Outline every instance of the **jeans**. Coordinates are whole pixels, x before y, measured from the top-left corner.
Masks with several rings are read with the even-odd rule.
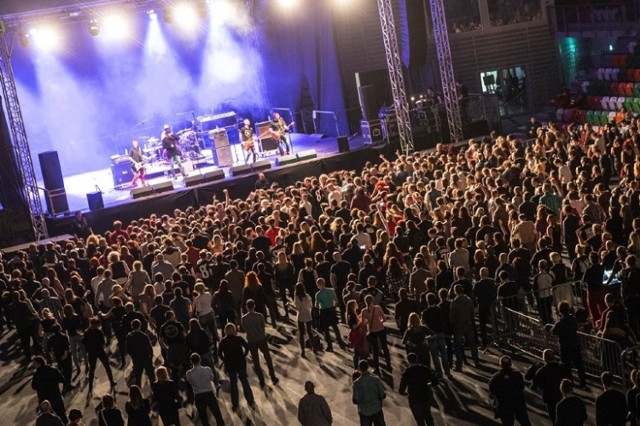
[[[305,327],[310,341],[312,350],[316,351],[320,348],[314,348],[313,334],[313,330],[311,325],[311,321],[306,322],[298,322],[298,328],[301,351],[301,354],[304,355],[305,353]]]
[[[336,336],[336,340],[341,348],[345,348],[346,345],[341,336],[337,323],[336,311],[335,308],[328,308],[320,311],[320,323],[323,329],[324,335],[328,350],[332,350],[333,348],[332,342],[330,334],[330,330],[332,330]]]
[[[103,351],[100,353],[88,353],[89,365],[89,390],[91,391],[93,388],[93,383],[95,374],[95,370],[97,365],[97,360],[100,360],[103,365],[105,369],[110,382],[114,382],[113,378],[112,371],[109,364],[109,360],[107,354]]]
[[[270,376],[272,380],[276,379],[274,368],[267,341],[266,338],[258,342],[249,343],[250,351],[253,361],[254,366],[254,370],[259,380],[260,385],[263,386],[265,382],[264,375],[260,363],[260,357],[259,352],[263,352],[262,353],[265,359]]]
[[[434,426],[434,421],[433,417],[431,413],[431,407],[428,401],[424,402],[410,403],[409,405],[417,425],[418,426]]]
[[[135,384],[141,387],[141,383],[143,371],[144,371],[149,379],[149,383],[151,384],[155,381],[155,377],[152,359],[151,358],[144,360],[134,361],[132,367],[132,374],[135,380]]]
[[[429,350],[430,350],[435,372],[440,379],[443,375],[443,371],[445,374],[449,374],[450,366],[448,360],[446,344],[445,337],[443,333],[439,333],[429,338]]]
[[[219,426],[225,425],[225,423],[220,410],[218,402],[213,392],[206,392],[195,395],[194,400],[197,411],[201,422],[203,426],[208,426],[209,424],[207,409],[208,407],[210,409],[213,415],[216,420],[216,424]]]
[[[244,396],[247,401],[249,405],[253,405],[254,399],[252,391],[250,385],[248,381],[246,370],[239,371],[229,371],[230,385],[230,389],[232,404],[233,409],[237,408],[239,403],[238,382],[238,378],[242,384]]]
[[[24,355],[27,360],[31,359],[32,352],[31,350],[33,341],[34,350],[35,349],[37,353],[40,349],[38,341],[38,331],[39,323],[36,321],[32,321],[28,326],[24,327],[17,328],[17,333],[20,340],[21,347]]]
[[[553,323],[552,307],[553,303],[553,297],[551,296],[549,297],[537,298],[537,303],[540,316],[542,324],[544,325]]]
[[[288,142],[286,136],[282,136],[278,142],[278,150],[281,155],[283,156],[285,152],[288,156],[290,152],[290,147]]]
[[[383,411],[378,412],[372,415],[364,415],[359,412],[360,426],[384,426],[386,425],[383,413]]]
[[[82,337],[83,336],[79,335],[69,337],[70,342],[71,350],[73,361],[76,367],[80,370],[80,360],[84,361],[87,366],[88,364],[88,360],[86,351],[84,346],[82,342]]]
[[[256,162],[257,158],[257,154],[254,147],[249,150],[246,150],[245,153],[245,163],[249,163],[249,159],[252,157],[253,157],[253,161],[251,162]]]
[[[179,155],[174,155],[169,158],[170,167],[171,167],[170,171],[172,176],[175,177],[175,172],[174,163],[177,165],[180,171],[183,176],[186,175],[184,167],[182,163]]]
[[[479,306],[479,322],[480,330],[482,345],[486,347],[489,343],[487,332],[487,324],[490,322],[492,313],[490,306],[486,307],[487,306]]]
[[[574,348],[560,348],[560,357],[561,361],[568,369],[572,369],[574,366],[577,370],[579,379],[580,386],[584,386],[586,381],[586,375],[580,347]]]
[[[464,343],[466,342],[470,347],[473,361],[477,364],[479,361],[477,344],[475,327],[473,323],[470,323],[462,325],[457,325],[454,329],[454,344],[456,355],[456,369],[461,369],[465,357],[464,350]]]
[[[391,366],[390,354],[387,342],[386,329],[384,329],[378,332],[370,332],[367,338],[369,342],[373,356],[374,369],[379,371],[379,352],[381,347],[384,354],[387,365]]]

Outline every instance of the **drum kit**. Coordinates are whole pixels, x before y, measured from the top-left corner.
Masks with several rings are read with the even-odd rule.
[[[175,133],[179,138],[178,147],[182,155],[182,160],[197,160],[201,158],[201,145],[196,133],[193,129],[186,128]],[[148,158],[147,163],[152,164],[168,164],[168,160],[164,151],[161,140],[156,137],[141,136],[137,139],[142,143],[144,155]]]

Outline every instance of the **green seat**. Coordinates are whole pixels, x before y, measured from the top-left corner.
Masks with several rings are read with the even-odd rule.
[[[640,98],[640,82],[634,84],[633,93],[635,98]]]
[[[596,125],[596,117],[593,110],[588,110],[586,113],[585,118],[586,122],[592,125]]]
[[[636,98],[638,97],[634,98],[631,104],[632,106],[632,111],[635,112],[640,112],[640,98]]]
[[[633,108],[634,98],[628,97],[626,97],[624,102],[623,104],[627,112],[628,111],[633,111]]]
[[[609,111],[600,111],[599,120],[599,124],[601,125],[605,125],[608,123]]]

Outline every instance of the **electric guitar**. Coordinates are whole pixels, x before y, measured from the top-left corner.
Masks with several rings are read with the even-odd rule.
[[[245,141],[241,142],[242,148],[243,150],[247,151],[251,151],[254,149],[255,145],[255,135],[252,135],[252,137]]]
[[[143,167],[144,169],[144,163],[143,161],[139,162],[136,162],[132,160],[132,164],[131,166],[134,173],[138,173]]]
[[[264,133],[269,133],[271,134],[273,139],[277,141],[281,139],[287,131],[289,131],[292,126],[296,124],[293,120],[291,123],[285,126],[283,126],[283,128],[279,130],[274,130],[270,128]]]

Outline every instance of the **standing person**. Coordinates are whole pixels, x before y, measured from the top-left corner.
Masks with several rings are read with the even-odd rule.
[[[82,360],[85,365],[85,369],[88,369],[88,361],[85,349],[82,343],[82,339],[84,330],[83,318],[79,315],[75,313],[73,306],[66,304],[63,309],[64,317],[63,316],[62,326],[69,338],[73,362],[79,374],[80,371],[80,361]]]
[[[190,358],[192,368],[186,374],[186,379],[192,389],[194,396],[196,408],[201,422],[203,426],[209,426],[207,410],[208,407],[214,416],[217,426],[223,426],[225,423],[220,410],[219,405],[213,390],[212,384],[214,381],[214,375],[210,367],[201,366],[201,358],[197,353],[193,353]]]
[[[549,349],[543,350],[543,360],[544,364],[536,371],[532,381],[532,388],[540,390],[543,401],[547,407],[547,411],[552,422],[555,423],[556,408],[557,404],[562,398],[560,390],[560,384],[562,380],[570,376],[570,370],[560,363],[556,361],[554,352]]]
[[[229,322],[224,328],[225,336],[221,340],[218,347],[218,353],[219,357],[223,362],[230,378],[230,390],[232,402],[232,411],[238,409],[239,400],[238,387],[237,383],[239,379],[243,387],[244,396],[249,406],[254,407],[254,397],[247,377],[246,368],[246,357],[250,350],[248,343],[242,337],[238,336],[235,325]]]
[[[102,408],[97,412],[98,422],[98,426],[124,426],[125,424],[123,419],[121,410],[117,408],[115,399],[113,395],[109,394],[105,394],[102,398]]]
[[[319,321],[321,330],[324,332],[325,340],[327,345],[326,350],[329,352],[333,352],[333,347],[329,329],[333,330],[339,345],[342,350],[346,349],[346,345],[341,336],[338,326],[338,319],[336,309],[337,304],[338,306],[338,299],[335,291],[331,288],[326,288],[326,284],[324,278],[318,278],[317,283],[318,289],[319,289],[315,295],[315,305],[319,312]]]
[[[59,370],[47,364],[44,358],[40,356],[35,356],[33,362],[35,369],[31,382],[31,386],[36,392],[39,403],[49,401],[53,409],[63,422],[67,424],[67,418],[63,400],[59,385],[64,383],[64,378]]]
[[[491,310],[496,300],[497,294],[497,288],[495,282],[496,281],[489,277],[489,269],[486,267],[481,267],[479,273],[480,279],[476,281],[473,287],[473,293],[478,304],[480,330],[482,346],[485,347],[490,343],[487,335],[487,325],[491,318]]]
[[[325,398],[322,396],[315,393],[315,387],[314,383],[310,381],[306,381],[304,387],[305,387],[306,395],[301,398],[298,405],[298,420],[302,426],[330,426],[333,422],[331,410]]]
[[[129,390],[129,399],[125,404],[125,410],[127,414],[127,426],[151,426],[150,412],[151,410],[149,400],[143,397],[140,387],[137,385],[132,385]]]
[[[293,299],[295,308],[297,312],[297,320],[299,336],[299,340],[301,351],[301,356],[305,359],[305,330],[309,338],[310,346],[315,352],[320,349],[314,343],[314,332],[312,328],[312,316],[313,302],[310,296],[306,292],[304,285],[301,283],[297,283],[295,287],[294,295]]]
[[[628,407],[624,393],[618,390],[614,389],[613,376],[610,372],[603,372],[601,375],[601,382],[605,391],[596,398],[596,424],[599,426],[624,426],[627,422]]]
[[[141,321],[138,319],[134,319],[131,324],[132,330],[127,336],[125,342],[126,353],[132,358],[132,374],[136,385],[141,386],[142,372],[144,371],[147,375],[151,384],[154,380],[153,357],[153,349],[148,335],[141,330]]]
[[[434,425],[434,420],[431,413],[431,403],[433,398],[431,386],[437,384],[438,380],[433,370],[422,364],[418,363],[418,356],[414,353],[409,353],[407,357],[409,365],[402,374],[399,387],[399,393],[402,395],[408,394],[409,400],[409,405],[417,425],[418,426]]]
[[[544,325],[552,323],[553,319],[552,311],[553,299],[554,276],[548,271],[547,260],[541,259],[538,263],[538,267],[539,273],[534,276],[533,281],[533,288],[537,303],[539,313],[542,324]]]
[[[458,284],[453,287],[456,297],[451,301],[449,313],[449,320],[453,327],[454,335],[454,343],[456,355],[456,365],[455,370],[461,372],[464,359],[464,341],[470,347],[473,361],[476,368],[479,368],[479,361],[474,320],[475,314],[473,303],[470,297],[465,294],[462,285]]]
[[[106,371],[112,389],[114,389],[116,385],[110,366],[108,357],[105,351],[106,339],[100,327],[101,322],[98,317],[95,317],[90,320],[90,326],[85,332],[82,341],[87,352],[89,363],[89,394],[92,394],[93,390],[93,384],[96,366],[99,359]]]
[[[503,425],[514,425],[514,417],[521,426],[528,426],[531,424],[529,420],[524,393],[525,382],[521,373],[512,369],[511,359],[507,356],[503,356],[500,360],[500,364],[501,370],[492,376],[489,382],[489,391],[495,397],[496,414],[500,419]]]
[[[385,422],[383,410],[383,401],[386,397],[383,384],[380,378],[376,375],[370,373],[369,368],[369,363],[365,360],[360,360],[358,368],[360,376],[353,384],[353,389],[352,402],[357,405],[360,422],[360,426],[385,426]]]
[[[347,302],[346,310],[347,320],[347,324],[351,330],[348,337],[350,345],[354,352],[353,360],[354,366],[354,370],[358,370],[359,360],[367,358],[369,351],[369,345],[367,339],[367,332],[366,323],[358,312],[358,306],[356,300],[351,300]]]
[[[417,313],[410,313],[408,321],[408,327],[403,335],[402,342],[405,346],[406,354],[416,354],[419,364],[429,366],[430,364],[430,356],[429,347],[427,341],[434,333],[427,327],[422,324],[420,318]]]
[[[201,282],[196,282],[194,289],[197,294],[193,302],[192,310],[198,319],[202,328],[210,333],[213,338],[217,339],[217,330],[215,320],[215,314],[212,307],[213,298],[210,292],[206,289],[205,284]]]
[[[179,410],[181,406],[181,398],[175,383],[170,378],[169,372],[166,367],[161,366],[156,369],[156,381],[151,385],[154,406],[156,404],[159,416],[164,426],[180,426],[179,415]]]
[[[39,317],[31,302],[28,298],[20,298],[20,291],[13,291],[11,294],[13,300],[12,307],[13,319],[20,342],[21,347],[26,363],[31,362],[32,350],[32,343],[35,350],[39,350],[39,338],[38,334],[40,321]]]
[[[245,153],[245,163],[248,164],[249,162],[249,158],[253,157],[252,163],[257,160],[257,155],[255,145],[255,136],[249,119],[243,119],[243,126],[240,130],[240,136],[242,148]]]
[[[177,165],[183,177],[186,177],[187,175],[183,166],[180,158],[181,154],[179,149],[177,143],[179,139],[173,134],[172,130],[169,125],[164,125],[161,139],[163,148],[166,152],[167,158],[169,160],[170,168],[170,172],[174,180],[176,178],[175,173],[175,169],[174,162],[176,166]]]
[[[66,393],[76,387],[71,384],[73,368],[70,343],[67,334],[62,332],[61,326],[57,323],[51,328],[52,334],[49,338],[47,344],[47,348],[55,361],[57,367],[62,374],[64,378],[63,388],[62,393]]]
[[[427,307],[422,313],[422,323],[432,331],[433,333],[428,343],[431,356],[436,374],[439,380],[443,378],[443,373],[450,377],[450,365],[448,360],[445,331],[448,318],[446,318],[442,308],[438,304],[438,299],[435,293],[428,293],[426,297],[427,303]],[[446,293],[446,289],[442,290]]]
[[[578,323],[576,319],[570,311],[570,306],[568,302],[564,301],[559,303],[558,307],[558,311],[560,318],[550,329],[551,333],[558,336],[560,348],[560,358],[562,363],[570,370],[575,366],[577,370],[581,388],[586,386],[586,376],[581,351],[581,347],[578,338]]]
[[[282,118],[278,112],[273,112],[273,120],[270,126],[271,131],[271,135],[278,145],[278,150],[280,155],[285,155],[285,150],[287,155],[289,155],[291,151],[286,135],[289,131],[289,128],[294,124],[293,122],[287,125],[283,118]]]
[[[563,398],[556,406],[556,421],[555,426],[579,426],[584,425],[588,418],[585,403],[577,396],[573,395],[573,384],[571,380],[567,379],[563,379],[560,385],[560,390],[562,394]]]
[[[388,369],[391,370],[391,359],[387,342],[387,336],[386,329],[384,325],[385,315],[380,306],[374,304],[374,297],[368,294],[365,298],[365,303],[366,307],[361,311],[361,317],[366,323],[369,332],[367,338],[373,354],[374,370],[377,375],[380,371],[379,360],[379,351],[382,349]]]
[[[279,380],[276,376],[268,344],[266,332],[266,321],[262,314],[255,312],[255,302],[250,298],[246,303],[247,313],[242,317],[241,322],[242,327],[247,335],[247,340],[254,365],[254,369],[259,379],[260,387],[265,387],[265,381],[264,374],[260,365],[260,361],[259,352],[262,352],[273,384],[277,384]]]
[[[41,412],[36,419],[35,426],[65,426],[60,417],[52,412],[53,411],[50,401],[45,400],[40,403],[40,408]]]
[[[151,280],[148,273],[143,269],[143,265],[141,261],[135,261],[132,265],[134,269],[129,272],[127,286],[126,286],[131,295],[136,308],[140,308],[140,302],[144,289],[147,284],[151,284]],[[143,186],[145,185],[143,182]]]
[[[131,187],[135,188],[138,180],[140,180],[142,186],[146,186],[145,166],[144,164],[145,158],[143,149],[139,145],[138,139],[132,139],[132,145],[129,151],[129,157],[132,162],[131,166],[133,174],[133,179],[131,183]]]

